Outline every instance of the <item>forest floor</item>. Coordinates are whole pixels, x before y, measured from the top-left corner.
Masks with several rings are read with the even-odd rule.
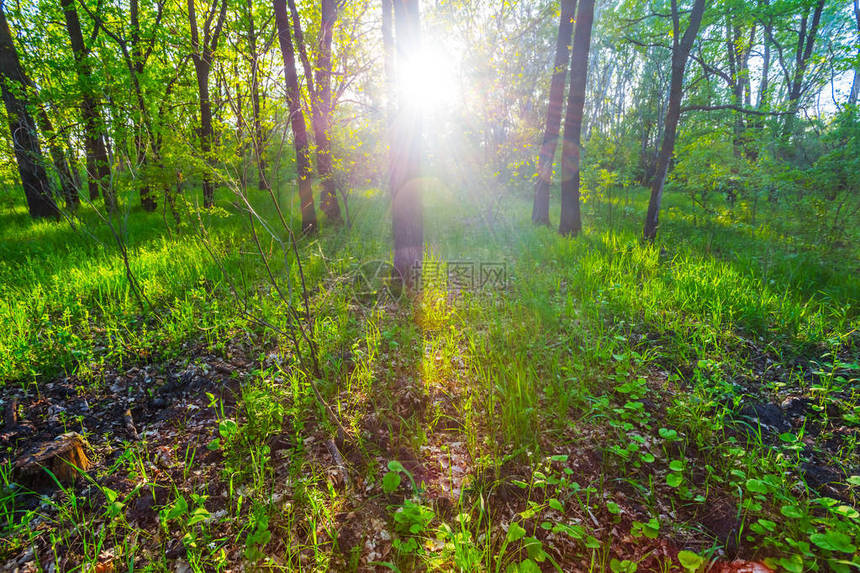
[[[633,189],[610,204],[586,204],[586,233],[572,240],[529,224],[529,202],[511,194],[495,202],[480,194],[464,197],[437,183],[425,195],[427,256],[417,292],[379,299],[362,288],[362,276],[390,258],[385,197],[370,190],[351,199],[353,227],[299,240],[311,320],[300,318],[318,353],[319,377],[306,366],[311,347],[283,336],[291,323],[282,296],[301,309],[299,268],[274,239],[255,243],[230,204],[199,219],[168,230],[160,214],[132,213],[121,226],[133,272],[146,296],[142,313],[108,230],[85,217],[76,232],[65,224],[29,223],[20,212],[0,212],[0,374],[4,422],[0,433],[0,569],[14,571],[460,570],[465,571],[847,571],[860,569],[860,455],[857,246],[828,253],[782,229],[704,215],[679,192],[667,195],[659,244],[648,247],[637,241],[646,192]],[[266,252],[276,285],[260,262]]]

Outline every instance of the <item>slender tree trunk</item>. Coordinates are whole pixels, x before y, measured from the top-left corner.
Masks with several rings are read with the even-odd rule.
[[[762,37],[763,49],[761,79],[759,86],[756,109],[762,110],[768,105],[769,79],[771,58],[770,45],[770,38],[772,34],[772,26],[769,15],[768,20],[764,25],[763,38]],[[767,7],[769,0],[761,0],[760,6]]]
[[[66,209],[73,212],[77,210],[80,202],[79,193],[74,180],[64,151],[56,141],[57,137],[54,131],[53,126],[43,106],[40,105],[36,111],[36,120],[39,128],[45,137],[47,143],[54,167],[57,173],[60,183],[60,190],[65,202]]]
[[[104,124],[94,95],[89,85],[92,74],[77,12],[73,0],[61,0],[64,15],[77,70],[78,78],[82,93],[82,115],[84,126],[90,199],[94,200],[100,192],[109,211],[115,211],[117,207],[115,196],[112,189],[109,158],[104,138]]]
[[[283,59],[286,87],[286,95],[294,138],[294,144],[296,152],[296,162],[303,231],[307,233],[315,232],[317,223],[312,189],[310,153],[305,122],[301,107],[300,94],[298,79],[295,63],[295,56],[290,29],[290,23],[287,12],[286,0],[273,0],[273,6],[279,41]]]
[[[249,19],[248,34],[250,57],[251,78],[250,93],[252,108],[252,137],[253,149],[258,171],[258,187],[263,190],[269,190],[270,186],[266,174],[266,163],[263,155],[264,147],[261,116],[259,77],[259,56],[253,10],[253,0],[247,0],[248,15]]]
[[[336,224],[342,222],[338,204],[332,163],[330,137],[331,111],[331,90],[330,86],[331,68],[331,47],[334,23],[336,18],[336,0],[322,0],[321,25],[315,75],[308,58],[299,14],[294,0],[288,0],[288,5],[292,19],[295,43],[304,69],[311,105],[311,124],[316,145],[316,154],[317,168],[321,181],[322,188],[320,198],[322,208],[331,222]]]
[[[645,240],[652,241],[656,238],[659,222],[659,214],[665,182],[674,150],[683,94],[683,77],[688,57],[701,23],[705,8],[705,0],[695,0],[690,13],[688,26],[679,43],[679,14],[676,0],[672,0],[672,12],[674,28],[669,99],[661,148],[658,156],[656,169],[643,232]]]
[[[393,23],[393,7],[392,0],[382,0],[382,28],[384,77],[385,83],[386,115],[386,123],[390,127],[394,119],[395,111],[395,77]]]
[[[200,115],[200,124],[199,135],[201,152],[207,165],[214,166],[214,159],[212,152],[214,133],[212,122],[212,103],[210,98],[209,79],[212,67],[212,59],[217,46],[226,16],[227,0],[213,0],[204,22],[202,40],[198,29],[195,5],[195,0],[188,0],[187,6],[192,45],[192,51],[191,58],[194,65],[198,88]],[[214,183],[208,169],[203,175],[203,203],[205,209],[214,206]],[[218,9],[218,17],[213,30],[212,26],[215,14]]]
[[[579,0],[571,60],[569,93],[564,125],[564,137],[562,149],[561,213],[558,233],[568,236],[580,233],[582,229],[580,203],[580,172],[581,136],[591,34],[594,12],[594,0]]]
[[[537,178],[535,184],[532,220],[535,224],[549,225],[549,210],[552,169],[558,142],[563,103],[565,83],[570,56],[570,51],[576,0],[562,0],[553,72],[550,88],[546,123],[538,158]]]
[[[337,0],[321,0],[322,7],[319,52],[316,68],[316,85],[315,104],[312,111],[317,155],[317,167],[322,187],[320,200],[321,208],[326,214],[329,221],[333,223],[341,223],[342,219],[337,199],[336,183],[334,178],[330,137],[332,96],[331,91],[331,51],[334,25],[337,15]]]
[[[725,43],[727,50],[727,61],[729,65],[729,77],[731,80],[732,102],[735,106],[741,105],[742,90],[741,75],[739,67],[738,48],[736,41],[737,33],[736,27],[732,25],[731,18],[731,14],[727,14],[727,20],[725,26],[725,32],[726,34]],[[739,160],[741,156],[741,146],[740,142],[743,126],[741,114],[733,111],[734,115],[732,144],[734,157]]]
[[[783,137],[786,141],[793,135],[795,118],[800,106],[800,101],[805,89],[803,83],[807,67],[812,54],[825,1],[819,0],[815,5],[811,21],[808,22],[808,8],[802,17],[796,52],[793,78],[788,88],[788,110],[783,129]]]
[[[200,113],[200,127],[199,131],[200,149],[205,162],[211,166],[214,161],[211,153],[213,137],[212,116],[212,108],[209,85],[209,78],[211,70],[210,64],[198,57],[192,56],[197,81]],[[203,204],[206,209],[214,205],[214,184],[208,171],[203,173]]]
[[[138,108],[139,117],[135,122],[135,149],[138,168],[143,174],[140,190],[140,200],[142,208],[149,212],[154,212],[157,207],[157,202],[148,181],[146,174],[146,167],[148,159],[147,152],[148,143],[152,137],[152,130],[140,83],[140,77],[143,73],[146,59],[142,51],[141,46],[139,12],[139,0],[131,0],[129,10],[132,33],[130,55],[124,42],[119,38],[119,42],[129,73]]]
[[[421,165],[421,141],[422,123],[420,110],[401,86],[398,92],[397,111],[391,147],[391,169],[392,225],[394,249],[394,267],[407,286],[414,286],[423,260],[423,213],[420,175]],[[400,70],[416,65],[416,57],[420,50],[420,20],[418,0],[394,0],[395,42],[397,56],[397,65]]]
[[[853,81],[848,101],[848,106],[853,106],[857,104],[858,96],[860,93],[860,63],[856,63],[855,65]],[[858,35],[860,38],[860,1],[854,0],[853,7]],[[859,59],[854,61],[860,60],[860,53],[855,56]],[[858,46],[860,46],[860,41],[858,41]],[[860,50],[858,47],[858,53]]]
[[[44,161],[40,148],[35,124],[25,102],[17,96],[16,92],[24,94],[31,83],[21,67],[2,5],[0,2],[0,82],[2,82],[2,94],[7,114],[16,160],[31,218],[58,218],[59,212],[52,197],[49,179],[44,167]]]

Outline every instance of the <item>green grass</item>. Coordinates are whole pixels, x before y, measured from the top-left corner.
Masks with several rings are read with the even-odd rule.
[[[352,197],[353,228],[300,239],[300,250],[311,296],[312,338],[320,353],[319,389],[347,431],[351,485],[334,475],[321,443],[337,432],[310,390],[311,373],[282,334],[292,323],[266,275],[244,217],[226,213],[206,220],[207,242],[192,217],[180,231],[167,232],[159,214],[130,213],[122,226],[132,269],[152,307],[141,311],[110,233],[86,212],[76,232],[68,224],[30,223],[20,210],[3,214],[0,259],[0,380],[27,388],[67,371],[97,385],[105,368],[193,359],[197,353],[231,354],[230,340],[251,340],[241,393],[234,408],[213,400],[212,448],[220,455],[218,484],[172,495],[161,511],[160,527],[181,534],[194,569],[224,568],[238,544],[242,558],[289,570],[357,569],[368,561],[386,561],[389,567],[502,571],[578,564],[596,571],[671,566],[669,559],[649,555],[657,536],[710,559],[723,547],[789,570],[857,567],[857,486],[844,483],[858,469],[857,313],[856,246],[829,253],[782,231],[792,214],[773,209],[766,225],[753,228],[726,212],[707,218],[680,193],[667,194],[658,244],[645,246],[638,240],[646,191],[618,192],[609,229],[607,204],[586,203],[586,232],[571,240],[529,223],[530,201],[512,192],[491,209],[492,198],[433,184],[425,194],[426,288],[394,305],[369,310],[353,301],[351,273],[364,261],[390,259],[388,213],[384,194],[371,190]],[[455,261],[506,264],[510,288],[458,293],[431,281],[430,267]],[[813,400],[805,425],[780,434],[743,428],[743,407],[800,395]],[[277,241],[262,239],[280,289],[299,308],[297,263],[281,255]],[[805,482],[801,465],[811,457],[842,473],[839,501]],[[721,539],[707,525],[707,514],[721,506],[731,507],[734,539]],[[364,543],[379,531],[370,517],[381,519],[394,546],[384,555],[366,551]],[[67,504],[56,519],[107,521],[115,528],[133,528],[104,509],[81,518]],[[273,458],[268,443],[282,433],[293,439],[287,470]],[[129,446],[124,470],[140,478],[147,450],[145,443]],[[193,517],[210,515],[211,498],[223,486],[229,490],[226,513],[214,523]],[[616,553],[612,530],[639,540],[624,556]],[[266,195],[252,196],[264,218],[275,220]],[[450,504],[439,501],[448,483],[459,484]],[[151,558],[153,570],[169,566],[162,558]],[[355,540],[342,533],[350,527],[363,531]],[[27,544],[20,529],[15,533],[18,549]]]

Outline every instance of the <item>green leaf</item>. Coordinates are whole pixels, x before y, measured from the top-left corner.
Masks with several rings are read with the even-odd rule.
[[[507,567],[505,572],[518,573],[540,573],[540,567],[531,559],[527,558],[521,562],[517,565],[512,564]]]
[[[562,512],[564,511],[564,508],[561,502],[555,498],[550,498],[547,503],[548,503],[549,507],[557,511]]]
[[[686,571],[697,571],[704,562],[704,558],[693,552],[687,550],[683,550],[678,553],[679,561]]]
[[[543,549],[541,541],[534,537],[528,537],[523,540],[529,557],[539,563],[545,561],[547,556],[546,552]]]
[[[810,541],[822,549],[847,553],[854,553],[857,549],[851,542],[850,536],[835,530],[831,530],[824,534],[818,533],[810,535]]]
[[[187,503],[184,497],[180,496],[173,505],[164,518],[168,521],[182,516],[187,513],[188,509]]]
[[[109,503],[112,503],[118,499],[118,493],[110,488],[106,487],[102,487],[102,491],[106,498]]]
[[[205,508],[199,507],[192,512],[187,524],[189,527],[201,522],[209,518],[210,514]]]
[[[679,474],[675,473],[671,473],[666,476],[666,483],[671,487],[675,488],[679,486],[682,482],[684,478]]]
[[[804,517],[804,513],[799,507],[790,505],[783,505],[780,510],[781,514],[786,517],[792,518],[796,518],[795,519]]]
[[[578,525],[556,524],[552,528],[553,533],[563,532],[575,539],[582,539],[585,535],[585,527]]]
[[[649,464],[654,462],[655,458],[652,454],[647,452],[644,452],[640,454],[640,459],[644,462]]]
[[[384,493],[389,494],[396,490],[401,483],[402,479],[399,473],[394,471],[390,471],[385,474],[383,478],[382,485]]]
[[[852,507],[845,505],[841,505],[836,507],[831,510],[835,513],[851,519],[856,519],[860,517],[860,513]]]
[[[398,461],[394,460],[388,462],[387,467],[389,470],[397,472],[405,472],[406,470],[404,466]]]
[[[514,542],[524,537],[526,532],[517,522],[511,522],[508,530],[507,537],[508,542]]]
[[[617,503],[611,501],[606,502],[606,507],[609,512],[613,514],[619,514],[620,512],[620,508]]]
[[[677,434],[676,430],[672,430],[664,428],[659,428],[658,432],[661,437],[668,440],[673,440],[677,438]]]
[[[637,564],[628,560],[620,561],[614,558],[610,562],[610,568],[613,573],[635,573],[638,568]]]
[[[652,539],[656,539],[659,533],[659,521],[655,518],[651,518],[647,523],[642,525],[642,529],[646,537]]]
[[[679,472],[683,471],[684,467],[684,463],[682,461],[678,460],[674,460],[670,462],[669,467],[673,472]]]
[[[778,561],[779,565],[785,569],[790,573],[802,573],[804,569],[803,566],[803,560],[801,556],[797,555],[794,555],[788,558],[780,558]]]
[[[238,427],[237,423],[233,420],[229,419],[223,419],[219,424],[219,433],[221,437],[225,439],[229,439],[235,435],[238,431]]]
[[[768,492],[767,487],[765,483],[761,480],[751,478],[746,481],[746,486],[747,490],[753,493],[759,493],[764,494]]]

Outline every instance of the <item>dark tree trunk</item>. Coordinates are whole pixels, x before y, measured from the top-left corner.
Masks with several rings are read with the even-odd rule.
[[[688,57],[699,28],[705,8],[705,0],[695,0],[690,14],[687,28],[679,42],[679,12],[676,0],[672,0],[672,15],[674,28],[669,98],[661,147],[658,157],[643,233],[646,240],[653,241],[656,236],[659,223],[659,212],[666,178],[673,154],[681,108],[683,92],[683,77]]]
[[[116,199],[112,189],[109,159],[104,139],[104,126],[94,94],[89,86],[92,73],[74,0],[61,0],[62,6],[82,92],[82,115],[85,132],[85,142],[90,200],[94,200],[101,193],[107,209],[114,212],[117,208]]]
[[[266,163],[263,155],[264,147],[260,107],[259,68],[259,55],[257,43],[257,33],[255,27],[253,11],[253,0],[247,0],[249,22],[248,29],[248,39],[250,55],[251,80],[250,93],[252,108],[252,144],[258,172],[258,187],[263,190],[269,190],[270,186],[266,174]]]
[[[296,152],[296,163],[303,231],[307,233],[314,232],[317,227],[317,222],[312,189],[310,153],[305,122],[301,107],[300,94],[289,20],[287,12],[286,0],[273,0],[273,5],[278,36],[283,59],[286,88],[286,94],[294,140],[294,144]]]
[[[391,146],[391,167],[392,225],[394,248],[394,267],[407,286],[414,286],[423,258],[423,214],[420,176],[421,162],[421,136],[422,126],[420,110],[402,89],[398,93],[397,112]],[[395,32],[395,44],[398,57],[397,64],[401,70],[408,66],[416,65],[415,58],[420,50],[420,20],[418,0],[394,0]]]
[[[132,30],[131,47],[131,54],[129,54],[125,43],[120,39],[119,43],[125,59],[135,95],[140,117],[135,123],[135,149],[138,165],[138,169],[144,173],[140,190],[140,199],[142,208],[149,212],[154,212],[157,207],[157,203],[146,176],[147,154],[148,140],[151,140],[152,131],[147,108],[145,104],[140,83],[140,77],[144,70],[147,57],[142,50],[140,34],[139,5],[139,0],[130,0],[130,22]],[[161,12],[159,10],[159,21]]]
[[[562,0],[553,72],[550,88],[546,123],[538,158],[538,165],[532,216],[532,221],[536,224],[550,225],[549,210],[552,169],[558,142],[563,103],[565,82],[570,58],[570,48],[573,29],[573,22],[576,5],[576,0]]]
[[[213,160],[211,153],[213,136],[212,117],[212,109],[209,86],[209,79],[211,68],[210,64],[197,57],[192,56],[197,81],[200,112],[200,123],[199,136],[201,153],[207,165],[213,165]],[[214,205],[214,185],[210,173],[204,171],[203,178],[203,204],[206,209]]]
[[[806,89],[803,83],[807,67],[811,57],[825,1],[819,0],[815,5],[811,21],[808,20],[808,7],[802,16],[796,51],[793,77],[788,88],[788,111],[783,128],[783,136],[786,141],[793,135],[795,118],[800,106],[800,100]]]
[[[594,0],[580,0],[576,20],[576,26],[571,57],[570,82],[567,107],[565,116],[562,152],[561,210],[559,233],[563,235],[577,235],[581,230],[580,193],[580,174],[581,136],[591,34],[594,12]]]
[[[198,30],[195,6],[195,0],[188,0],[188,15],[192,38],[192,52],[191,56],[197,80],[200,111],[200,127],[199,131],[200,147],[204,160],[209,166],[214,166],[214,158],[212,154],[212,149],[214,134],[212,123],[212,106],[209,90],[209,78],[212,67],[212,58],[217,46],[226,16],[227,0],[214,0],[207,13],[204,23],[202,42]],[[204,208],[211,208],[214,203],[214,185],[211,174],[207,171],[203,175],[203,202]],[[213,30],[211,26],[217,9],[218,17]]]
[[[25,93],[30,84],[22,69],[5,15],[2,3],[0,3],[0,81],[2,81],[2,94],[7,114],[16,159],[30,215],[34,218],[58,218],[59,212],[52,197],[50,185],[40,148],[35,124],[25,102],[16,95]]]
[[[341,223],[342,219],[337,199],[336,183],[334,178],[330,138],[332,97],[331,90],[331,51],[334,25],[337,15],[337,0],[322,0],[322,7],[319,52],[316,68],[316,86],[315,103],[312,113],[317,151],[317,167],[322,187],[320,200],[321,208],[326,214],[330,222]]]
[[[316,64],[316,74],[314,74],[305,47],[304,38],[298,12],[294,0],[288,0],[295,38],[295,43],[303,66],[311,102],[311,123],[315,138],[317,168],[321,181],[321,207],[333,224],[342,222],[333,174],[330,139],[331,95],[330,81],[331,73],[331,47],[334,23],[336,18],[336,0],[322,0],[320,37],[318,47],[318,58]]]

